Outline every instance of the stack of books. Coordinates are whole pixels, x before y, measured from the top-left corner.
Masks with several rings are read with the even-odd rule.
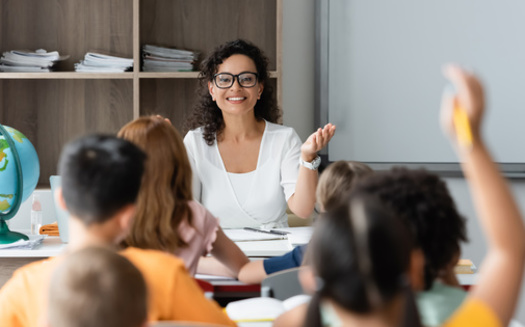
[[[89,52],[85,54],[84,60],[80,61],[81,62],[75,64],[75,72],[91,72],[114,73],[118,73],[122,72],[131,71],[133,66],[133,59],[114,56],[109,55],[95,52]]]
[[[453,271],[457,274],[473,274],[475,273],[477,269],[476,267],[471,260],[467,259],[460,259],[456,265]]]
[[[149,45],[144,45],[142,49],[143,61],[142,70],[146,72],[169,72],[194,71],[194,65],[198,57],[198,53],[190,51],[157,46]]]
[[[3,53],[0,59],[0,71],[5,72],[47,72],[52,71],[56,63],[57,62],[69,58],[69,56],[62,56],[56,51],[48,52],[43,49],[39,49],[33,52],[25,50],[14,50]]]

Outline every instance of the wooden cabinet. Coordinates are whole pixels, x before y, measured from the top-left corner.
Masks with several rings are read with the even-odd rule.
[[[21,49],[35,50],[41,48],[70,55],[69,59],[59,64],[55,73],[0,73],[0,123],[16,128],[25,134],[35,146],[39,155],[41,166],[40,186],[47,186],[50,175],[57,173],[56,167],[61,149],[65,143],[74,138],[90,132],[115,133],[127,122],[142,115],[159,114],[169,117],[179,130],[195,102],[198,72],[154,73],[140,71],[140,49],[145,43],[199,51],[201,59],[219,44],[238,38],[246,39],[261,47],[270,59],[271,82],[276,90],[277,100],[281,104],[281,50],[282,0],[46,0],[0,0],[0,52]],[[133,72],[119,73],[74,73],[74,63],[79,62],[91,49],[134,59]]]

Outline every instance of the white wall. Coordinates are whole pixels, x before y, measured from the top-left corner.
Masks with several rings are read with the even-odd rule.
[[[293,126],[304,141],[314,128],[314,80],[315,56],[315,0],[283,0],[283,101],[284,125]],[[462,249],[464,258],[470,258],[478,267],[486,253],[486,244],[479,225],[476,219],[465,180],[461,178],[450,178],[445,179],[461,213],[468,218],[467,228],[470,242],[464,245]],[[523,212],[525,212],[525,180],[511,180],[511,185]],[[516,311],[516,319],[525,323],[525,299],[523,295],[525,288],[522,288],[522,298]]]
[[[283,125],[293,126],[303,141],[314,131],[314,99],[315,49],[315,29],[314,18],[315,0],[283,0],[283,56],[282,60],[283,70]]]

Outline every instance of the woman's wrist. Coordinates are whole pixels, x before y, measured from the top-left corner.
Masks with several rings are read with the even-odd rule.
[[[318,156],[316,152],[312,154],[311,153],[307,153],[301,152],[301,159],[305,162],[311,162]]]

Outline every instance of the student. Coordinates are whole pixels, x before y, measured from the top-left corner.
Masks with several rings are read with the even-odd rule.
[[[331,164],[324,170],[319,179],[316,197],[322,211],[337,206],[346,193],[350,191],[357,179],[372,173],[371,168],[364,164],[359,162],[349,161],[338,161]],[[259,283],[270,274],[283,270],[298,267],[303,263],[303,257],[306,250],[306,245],[298,246],[291,251],[282,256],[261,260],[252,261],[244,266],[239,273],[239,280],[246,283]]]
[[[316,153],[326,146],[335,132],[335,126],[329,124],[310,135],[304,145],[292,128],[278,125],[280,112],[273,98],[273,90],[269,82],[268,59],[258,47],[243,40],[236,40],[219,45],[202,63],[200,77],[200,97],[186,125],[189,130],[184,139],[193,169],[195,199],[200,202],[218,218],[223,228],[260,227],[271,228],[288,226],[286,210],[288,206],[298,217],[307,218],[313,212],[320,159]]]
[[[410,170],[402,168],[396,168],[388,172],[376,174],[358,182],[354,188],[355,193],[376,196],[393,212],[397,215],[411,232],[416,253],[412,257],[411,282],[413,290],[418,291],[416,298],[423,325],[428,326],[441,326],[456,310],[460,306],[467,294],[460,285],[455,275],[454,268],[460,256],[460,242],[467,241],[465,224],[465,220],[458,212],[455,204],[444,182],[436,175],[423,170]]]
[[[123,326],[132,327],[147,327],[147,288],[143,277],[139,270],[128,260],[110,249],[99,247],[90,247],[68,255],[55,271],[52,276],[49,294],[48,322],[50,327],[119,327]]]
[[[480,268],[476,287],[470,290],[463,304],[443,326],[506,326],[512,317],[519,293],[525,260],[525,230],[521,216],[509,189],[492,159],[481,137],[480,129],[484,108],[483,90],[476,77],[458,67],[450,65],[444,69],[444,74],[456,87],[457,95],[444,94],[442,106],[442,122],[460,157],[463,171],[467,179],[481,224],[488,240],[488,252]],[[405,260],[397,254],[398,247],[393,243],[391,248],[380,247],[381,242],[373,242],[377,235],[373,235],[379,205],[371,205],[358,194],[341,212],[332,214],[334,219],[319,220],[328,226],[317,229],[318,235],[312,245],[313,259],[313,272],[319,279],[308,278],[311,274],[305,271],[306,280],[317,289],[317,301],[313,301],[304,325],[311,326],[320,325],[319,306],[325,313],[327,308],[332,308],[335,318],[340,320],[342,325],[377,326],[417,325],[413,315],[403,315],[403,303],[399,299],[402,293],[398,285],[393,293],[388,293],[389,285],[394,286],[390,278],[398,276]],[[456,142],[456,128],[453,123],[453,111],[460,106],[466,110],[473,142]],[[393,262],[386,267],[378,251],[392,253]],[[347,237],[335,237],[343,228],[336,225],[347,224]],[[348,273],[353,273],[361,282],[357,288]],[[332,236],[327,238],[324,229],[329,230]],[[342,265],[348,261],[342,268],[333,267],[338,264]],[[273,326],[281,326],[277,320]],[[399,242],[404,241],[398,237]]]
[[[56,193],[60,205],[68,210],[71,216],[69,221],[70,237],[67,252],[71,253],[89,246],[116,246],[127,236],[135,211],[135,201],[138,194],[144,168],[145,154],[130,142],[112,136],[92,135],[74,141],[65,146],[59,162],[59,172],[62,177],[62,190]],[[134,264],[143,275],[148,287],[149,299],[148,321],[178,320],[231,325],[235,325],[224,314],[217,304],[205,298],[203,292],[187,272],[182,260],[161,251],[140,249],[129,247],[120,253]],[[53,270],[64,258],[61,256],[32,263],[17,270],[13,276],[0,291],[0,320],[3,326],[39,326],[43,320],[43,314],[47,308],[45,299]]]
[[[311,242],[309,255],[310,265],[301,271],[301,281],[306,288],[314,288],[315,292],[306,313],[305,326],[419,326],[419,320],[407,276],[410,260],[411,238],[409,233],[394,214],[374,198],[357,196],[345,204],[327,211],[319,221]]]
[[[147,154],[141,189],[138,196],[136,213],[131,230],[124,243],[128,246],[165,251],[174,254],[183,259],[189,272],[195,275],[200,258],[210,253],[228,269],[228,274],[236,277],[241,267],[249,261],[242,251],[224,233],[219,225],[219,221],[205,208],[193,199],[192,190],[192,171],[181,136],[169,122],[158,116],[148,116],[139,118],[127,124],[119,131],[118,136],[134,143]]]

